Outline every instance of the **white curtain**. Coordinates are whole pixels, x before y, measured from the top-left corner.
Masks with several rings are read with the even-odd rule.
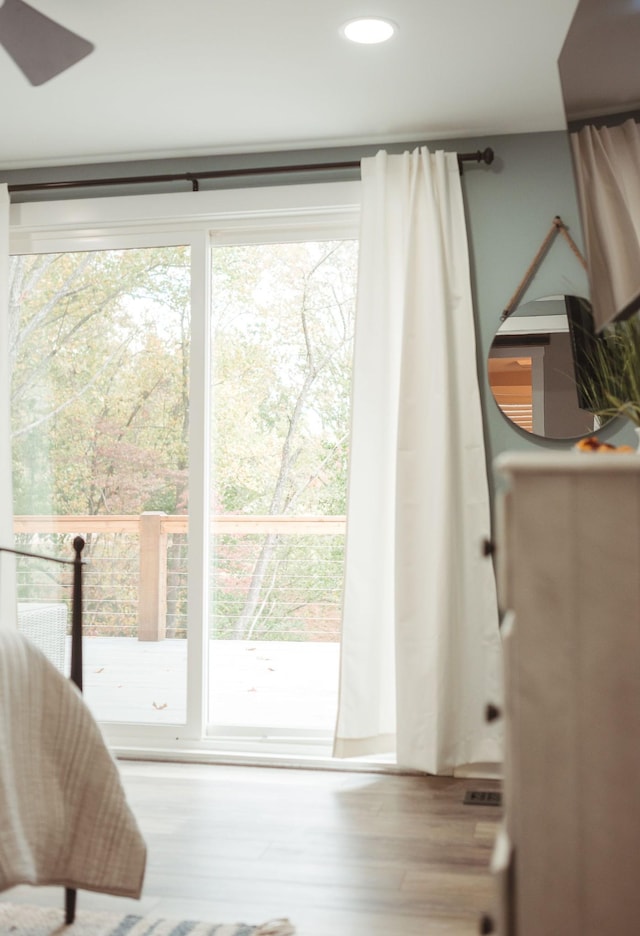
[[[383,152],[362,161],[362,216],[353,382],[352,425],[339,709],[334,752],[340,758],[395,751],[397,764],[431,773],[452,773],[455,766],[502,761],[501,726],[484,723],[485,703],[501,699],[501,661],[495,583],[491,561],[481,556],[481,543],[491,528],[463,199],[456,155],[422,149],[394,157]]]
[[[640,292],[640,167],[640,126],[631,119],[618,126],[597,128],[593,126],[586,126],[570,136],[582,213],[583,231],[590,272],[590,288],[595,324],[598,329],[604,326]]]
[[[10,403],[10,369],[8,289],[9,267],[9,197],[7,185],[0,182],[0,546],[12,548],[13,544],[13,522]],[[0,553],[0,625],[14,625],[16,612],[15,597],[14,560],[5,554]]]

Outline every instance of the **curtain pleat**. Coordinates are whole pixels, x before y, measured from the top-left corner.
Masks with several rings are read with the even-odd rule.
[[[466,229],[457,155],[420,149],[394,157],[382,152],[362,162],[362,212],[354,358],[350,465],[339,706],[334,753],[341,758],[395,751],[398,765],[434,773],[451,773],[456,766],[502,760],[501,726],[484,723],[485,703],[501,699],[501,667],[497,604],[492,563],[481,556],[481,542],[490,532],[489,498],[478,382]]]
[[[0,546],[13,547],[13,519],[10,395],[9,299],[9,197],[7,185],[0,183]],[[16,611],[15,594],[14,560],[5,554],[0,554],[0,625],[15,626]]]
[[[640,126],[631,119],[618,126],[598,128],[589,124],[570,136],[582,213],[583,232],[589,265],[591,300],[596,328],[600,329],[630,304],[640,291],[640,171]]]

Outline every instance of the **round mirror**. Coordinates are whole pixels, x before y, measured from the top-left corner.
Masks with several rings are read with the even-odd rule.
[[[575,359],[579,359],[583,345],[593,334],[593,323],[589,301],[578,297],[561,295],[532,300],[517,308],[500,326],[490,348],[488,360],[488,376],[494,399],[505,417],[518,427],[536,436],[554,440],[572,440],[591,434],[601,427],[598,417],[582,407],[575,376]]]

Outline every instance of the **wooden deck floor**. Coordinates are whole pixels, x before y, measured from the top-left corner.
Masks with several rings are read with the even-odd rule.
[[[268,725],[280,727],[333,731],[336,717],[338,689],[339,645],[335,643],[256,641],[210,641],[210,681],[209,704],[210,720],[216,724],[242,726]],[[84,692],[87,703],[98,720],[163,724],[184,722],[186,715],[186,681],[187,645],[185,640],[166,640],[159,642],[141,642],[134,638],[84,637]]]
[[[121,769],[127,793],[149,847],[148,866],[142,903],[81,892],[78,898],[79,909],[127,909],[220,922],[243,921],[256,924],[272,917],[288,916],[301,936],[470,936],[478,932],[478,915],[492,906],[492,884],[488,869],[500,807],[462,805],[465,789],[498,789],[497,781],[248,767],[121,762]],[[61,889],[20,887],[1,895],[0,899],[62,906]]]

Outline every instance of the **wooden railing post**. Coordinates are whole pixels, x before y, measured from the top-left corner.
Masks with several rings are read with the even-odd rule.
[[[167,571],[167,536],[162,527],[163,520],[167,515],[162,512],[145,512],[140,515],[139,530],[140,558],[138,612],[138,640],[143,641],[154,641],[163,640],[166,635],[166,619],[167,597],[166,589]]]

